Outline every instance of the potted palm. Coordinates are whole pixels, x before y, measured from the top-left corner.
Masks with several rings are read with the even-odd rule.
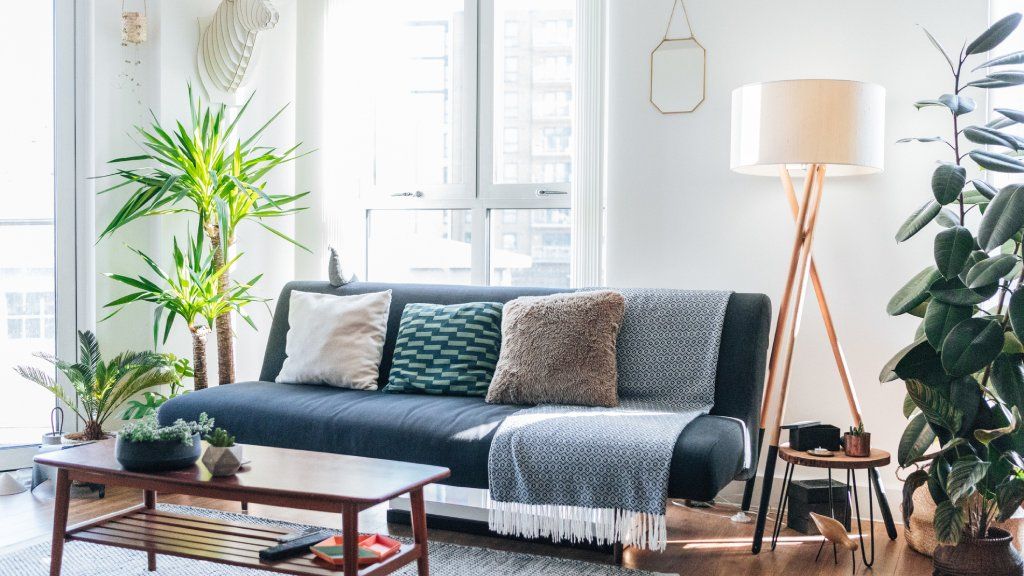
[[[280,110],[252,134],[236,137],[236,129],[252,100],[252,95],[229,122],[224,104],[212,108],[204,105],[188,85],[191,128],[178,121],[173,128],[163,128],[156,118],[150,128],[136,127],[143,149],[142,154],[111,160],[117,164],[144,162],[144,167],[118,169],[112,174],[119,182],[102,193],[128,186],[134,190],[100,235],[101,240],[136,219],[187,210],[198,215],[208,241],[214,268],[225,270],[218,276],[217,291],[226,295],[234,289],[230,277],[230,247],[234,244],[238,225],[248,220],[301,248],[307,249],[264,221],[303,210],[295,203],[309,193],[275,194],[267,193],[267,175],[281,165],[297,158],[298,144],[282,151],[260,142],[261,135],[285,109]],[[216,317],[219,383],[224,384],[234,381],[233,335],[230,309],[222,309]]]
[[[159,339],[161,331],[165,343],[177,316],[184,321],[191,335],[193,348],[192,368],[195,390],[205,389],[208,384],[206,353],[207,338],[217,317],[227,312],[236,312],[255,330],[255,324],[242,308],[250,303],[264,300],[248,293],[262,275],[257,275],[246,283],[234,283],[227,292],[220,289],[220,279],[240,255],[236,256],[220,266],[214,264],[213,252],[204,248],[203,228],[200,224],[196,237],[188,237],[187,252],[182,250],[175,237],[173,244],[173,273],[167,273],[151,258],[143,252],[130,247],[158,277],[155,281],[142,275],[133,278],[119,274],[106,274],[113,279],[136,290],[105,305],[114,309],[105,319],[112,317],[132,302],[147,302],[155,304],[153,327],[154,344]]]
[[[1012,515],[1024,500],[1024,429],[1020,426],[1024,403],[1024,286],[1022,282],[1022,230],[1024,226],[1024,186],[1015,183],[998,190],[984,180],[967,178],[970,163],[991,172],[1024,173],[1024,164],[1018,156],[1024,141],[1007,130],[1024,121],[1024,112],[999,108],[999,117],[986,124],[971,124],[968,119],[976,106],[968,91],[996,89],[1024,84],[1024,72],[1001,67],[1024,63],[1024,51],[978,64],[970,72],[984,71],[969,81],[966,61],[1001,44],[1019,25],[1022,16],[1016,13],[997,22],[962,49],[955,59],[949,56],[933,36],[924,31],[949,66],[953,92],[914,104],[919,109],[935,109],[950,115],[950,133],[901,140],[942,144],[948,157],[935,168],[931,180],[932,196],[900,226],[895,240],[906,241],[934,221],[943,228],[933,241],[934,261],[899,290],[887,304],[890,315],[910,314],[922,318],[915,340],[894,356],[881,372],[881,381],[903,380],[907,391],[904,412],[909,421],[898,448],[899,466],[914,469],[905,482],[904,515],[908,520],[913,513],[912,492],[924,486],[935,504],[934,531],[940,545],[934,552],[935,574],[1023,574],[1024,568],[1007,532],[991,525]]]
[[[126,351],[115,356],[108,361],[104,361],[95,335],[89,331],[78,332],[80,349],[78,361],[73,363],[58,359],[48,354],[37,352],[36,356],[50,363],[67,379],[75,393],[74,398],[67,394],[64,387],[57,383],[51,373],[33,366],[19,366],[14,369],[20,376],[45,388],[57,397],[85,423],[84,431],[65,435],[72,440],[99,440],[106,437],[102,426],[120,406],[131,398],[149,389],[171,383],[176,377],[171,361],[166,356],[152,352],[140,352]]]

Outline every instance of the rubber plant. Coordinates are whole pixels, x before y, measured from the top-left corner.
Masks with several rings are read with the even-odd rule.
[[[128,186],[134,189],[99,237],[105,238],[126,225],[141,218],[185,211],[197,214],[213,255],[212,266],[219,270],[229,263],[231,246],[235,243],[238,227],[243,222],[250,221],[301,248],[306,248],[263,220],[292,214],[303,209],[295,203],[309,193],[271,194],[267,192],[266,176],[276,168],[297,158],[298,145],[282,150],[261,144],[261,136],[286,108],[281,109],[251,134],[236,137],[239,121],[243,118],[252,100],[251,95],[230,121],[225,105],[210,107],[203,104],[188,85],[191,127],[187,128],[179,121],[172,127],[163,127],[154,115],[151,127],[136,127],[144,154],[113,159],[112,164],[144,163],[141,167],[119,168],[111,176],[121,181],[100,192],[105,193]],[[216,319],[219,384],[234,382],[233,330],[231,312],[226,309]],[[227,294],[232,288],[229,265],[219,276],[218,291]]]
[[[35,355],[54,365],[57,370],[66,377],[75,393],[74,397],[67,395],[63,386],[56,382],[51,372],[32,366],[19,366],[14,369],[21,376],[45,388],[57,397],[85,423],[84,432],[68,434],[72,439],[97,440],[104,438],[103,423],[124,403],[134,396],[146,390],[173,382],[176,377],[172,361],[169,357],[158,353],[125,351],[106,361],[102,357],[97,339],[91,331],[78,332],[80,352],[78,362],[68,363],[44,352]]]
[[[905,242],[934,221],[942,227],[933,240],[934,263],[917,274],[890,299],[886,311],[891,315],[911,314],[922,318],[914,342],[896,354],[882,370],[880,381],[902,380],[908,390],[903,410],[909,421],[898,447],[899,466],[916,468],[905,482],[904,515],[913,514],[908,495],[925,484],[936,505],[934,526],[940,542],[953,545],[965,538],[986,538],[991,521],[1007,519],[1024,501],[1024,436],[1020,416],[1024,409],[1024,288],[1022,284],[1022,229],[1024,225],[1024,184],[1010,184],[998,190],[983,179],[968,179],[968,168],[1000,173],[1024,173],[1024,164],[1019,157],[1024,140],[1005,130],[1024,121],[1024,110],[997,109],[998,117],[987,124],[971,124],[967,119],[977,106],[968,93],[1024,84],[1024,71],[1003,68],[1024,63],[1024,51],[968,66],[967,62],[1000,45],[1021,23],[1020,13],[1000,19],[952,58],[926,29],[927,38],[944,56],[950,72],[952,92],[914,103],[919,110],[932,109],[950,115],[949,133],[901,140],[930,143],[945,150],[931,177],[932,195],[899,228],[895,240]]]
[[[241,255],[237,255],[218,266],[214,261],[215,250],[206,250],[202,226],[199,225],[195,236],[189,236],[185,252],[179,245],[176,237],[173,242],[173,273],[167,273],[147,254],[130,247],[158,277],[154,280],[142,275],[131,277],[119,274],[106,274],[112,279],[136,290],[104,305],[114,309],[104,320],[114,316],[130,303],[147,302],[154,304],[153,330],[154,346],[158,342],[162,328],[162,338],[165,343],[176,318],[180,317],[189,328],[193,346],[192,371],[195,391],[208,388],[208,373],[206,355],[208,335],[217,318],[226,313],[235,312],[255,329],[254,321],[242,310],[249,303],[266,301],[250,294],[250,289],[262,276],[258,275],[246,283],[235,283],[225,290],[220,287],[220,279]]]

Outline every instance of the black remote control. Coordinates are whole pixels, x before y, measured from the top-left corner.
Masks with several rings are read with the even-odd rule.
[[[308,552],[310,547],[335,534],[335,531],[329,530],[321,530],[289,541],[281,544],[263,549],[259,551],[259,556],[261,560],[268,561],[278,561],[298,556]]]

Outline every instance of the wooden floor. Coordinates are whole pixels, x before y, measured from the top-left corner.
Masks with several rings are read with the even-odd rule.
[[[737,511],[728,505],[699,510],[670,505],[668,513],[669,546],[667,552],[659,553],[625,550],[624,566],[669,573],[731,576],[737,574],[792,575],[806,576],[851,574],[849,556],[841,556],[836,566],[828,547],[816,564],[815,556],[821,540],[785,530],[776,552],[770,552],[768,542],[758,557],[750,555],[751,524],[732,523],[728,517]],[[0,497],[0,551],[49,536],[52,522],[52,500],[30,493]],[[876,562],[873,569],[866,569],[858,558],[858,574],[913,576],[931,574],[931,560],[906,548],[902,537],[895,542],[889,541],[881,524],[876,524]],[[433,530],[429,536],[433,540],[519,552],[563,557],[601,563],[611,562],[610,556],[596,552]],[[141,492],[129,489],[109,488],[105,499],[73,499],[69,522],[74,523],[123,508],[141,501]],[[297,511],[252,504],[249,511],[252,515],[309,524],[340,527],[340,516],[325,513]],[[401,526],[388,526],[385,521],[385,506],[364,511],[360,519],[360,529],[408,536],[409,530]],[[237,503],[170,495],[159,498],[162,502],[239,511]]]

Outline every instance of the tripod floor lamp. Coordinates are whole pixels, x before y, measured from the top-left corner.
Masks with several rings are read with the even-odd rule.
[[[862,425],[860,407],[811,250],[818,220],[826,173],[831,177],[870,174],[883,169],[885,90],[878,85],[846,80],[784,80],[742,86],[733,91],[731,168],[739,173],[780,176],[796,227],[783,294],[780,304],[768,366],[768,377],[760,419],[759,443],[763,444],[767,423],[771,424],[753,546],[754,554],[760,551],[775,469],[795,346],[800,327],[808,279],[813,287],[854,424]],[[790,175],[792,170],[807,173],[799,198]],[[881,505],[886,502],[877,470],[871,479]],[[754,477],[746,485],[742,508],[748,511],[754,485]],[[880,506],[884,514],[888,513],[888,504]]]

